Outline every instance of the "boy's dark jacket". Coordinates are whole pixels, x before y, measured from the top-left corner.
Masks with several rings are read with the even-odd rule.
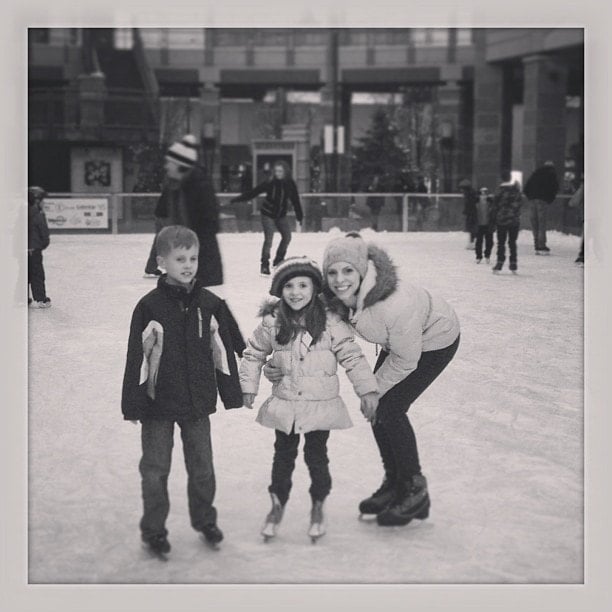
[[[274,178],[258,185],[250,191],[244,193],[239,196],[232,199],[231,202],[240,202],[249,200],[261,194],[265,194],[265,201],[261,208],[261,213],[270,218],[277,219],[286,216],[288,209],[288,202],[291,201],[294,209],[297,221],[301,223],[303,215],[299,196],[295,182],[291,178],[282,180]]]
[[[200,418],[216,411],[217,389],[226,409],[243,406],[235,353],[241,357],[245,344],[237,324],[225,302],[207,290],[196,280],[191,293],[180,287],[169,285],[164,274],[158,281],[158,286],[139,301],[132,317],[122,392],[122,412],[126,420],[137,420],[151,418],[178,420]],[[142,332],[151,321],[156,321],[163,327],[163,346],[155,388],[155,400],[147,395],[146,382],[140,383],[140,375],[143,358]],[[210,326],[213,315],[218,323],[218,330],[226,353],[230,376],[215,369],[212,355]]]
[[[28,250],[44,250],[50,245],[50,235],[45,215],[37,203],[28,205]]]
[[[502,183],[498,188],[493,199],[492,216],[492,225],[499,227],[518,227],[520,224],[520,213],[523,200],[521,192],[516,183]]]

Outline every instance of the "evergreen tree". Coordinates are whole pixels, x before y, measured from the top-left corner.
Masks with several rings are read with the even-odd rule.
[[[379,176],[379,191],[393,191],[401,181],[401,173],[407,168],[408,160],[404,151],[397,143],[397,129],[391,121],[389,115],[385,109],[379,108],[372,114],[372,123],[365,136],[359,139],[360,144],[353,148],[353,162],[352,166],[353,190],[358,191],[365,191],[372,183],[375,176]]]

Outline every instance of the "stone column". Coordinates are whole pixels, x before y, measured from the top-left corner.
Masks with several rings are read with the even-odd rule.
[[[106,96],[106,88],[104,75],[100,73],[94,73],[90,74],[82,74],[77,77],[79,102],[80,125],[81,129],[92,128],[98,128],[104,125],[104,104]]]
[[[474,134],[473,157],[473,174],[476,187],[485,186],[492,190],[499,184],[501,169],[502,147],[503,95],[503,71],[501,67],[486,62],[486,30],[478,28],[474,32],[475,54],[474,77]]]
[[[547,160],[553,160],[560,181],[562,177],[565,157],[565,115],[567,84],[567,72],[565,66],[553,57],[541,55],[534,55],[523,58],[524,70],[524,115],[523,138],[523,172],[525,181],[533,170]]]
[[[449,134],[439,134],[440,140],[440,146],[444,149],[442,153],[449,156],[449,173],[443,186],[444,191],[457,189],[458,179],[458,160],[462,150],[462,140],[463,132],[461,124],[462,90],[457,81],[451,80],[438,88],[438,96],[437,113],[438,125],[450,126]]]
[[[220,114],[220,97],[219,90],[211,83],[204,83],[200,96],[202,117],[202,147],[204,154],[204,161],[211,176],[216,190],[220,190],[221,182],[221,143]]]

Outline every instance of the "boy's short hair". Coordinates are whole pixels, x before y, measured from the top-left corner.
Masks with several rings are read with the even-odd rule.
[[[178,225],[172,225],[162,229],[157,236],[155,242],[155,247],[158,255],[164,257],[168,255],[174,248],[183,248],[188,249],[194,246],[199,247],[199,240],[196,234],[190,229],[186,227]]]

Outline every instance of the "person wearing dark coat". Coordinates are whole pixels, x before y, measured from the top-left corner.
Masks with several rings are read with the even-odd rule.
[[[547,161],[544,165],[536,169],[529,178],[525,184],[523,191],[531,206],[531,210],[530,215],[534,240],[534,244],[536,255],[549,254],[550,250],[546,245],[547,217],[548,206],[554,201],[559,191],[559,185],[554,165],[551,161]]]
[[[478,223],[477,216],[477,210],[476,205],[479,200],[478,192],[474,189],[470,180],[464,179],[459,184],[460,191],[462,192],[464,199],[463,215],[465,216],[465,231],[468,233],[469,237],[466,249],[472,250],[477,236]]]
[[[182,225],[191,229],[197,234],[200,241],[200,250],[198,272],[198,277],[204,286],[214,286],[223,284],[223,272],[221,256],[216,235],[219,228],[218,216],[219,208],[213,185],[204,168],[197,164],[197,145],[194,137],[188,134],[179,142],[174,143],[168,150],[165,163],[166,179],[155,210],[156,224],[156,232],[166,225]],[[156,276],[160,274],[156,263],[155,240],[145,268],[145,276]]]
[[[42,208],[42,201],[47,194],[41,187],[29,187],[28,192],[28,283],[33,297],[27,299],[30,306],[40,308],[47,308],[51,306],[51,299],[46,295],[45,276],[42,251],[50,245],[50,235],[45,215]]]
[[[497,261],[493,269],[493,273],[498,273],[502,270],[505,260],[505,246],[507,241],[509,252],[509,268],[515,274],[517,270],[517,240],[520,228],[520,216],[523,200],[523,196],[517,183],[512,181],[510,172],[506,171],[502,174],[502,182],[498,188],[493,199],[492,222],[497,230]]]
[[[243,403],[235,354],[240,356],[246,347],[238,326],[224,301],[205,288],[197,276],[199,246],[197,234],[182,226],[168,226],[159,233],[156,244],[160,266],[168,271],[158,279],[157,288],[145,295],[137,304],[132,316],[122,390],[121,408],[124,419],[142,424],[142,457],[140,465],[144,511],[140,524],[142,539],[156,554],[170,551],[165,524],[169,510],[167,482],[170,471],[174,424],[180,427],[188,479],[188,495],[191,523],[194,529],[201,532],[208,541],[215,544],[222,541],[223,535],[216,525],[217,513],[213,503],[216,485],[213,465],[209,415],[215,412],[218,392],[226,409],[242,407]]]
[[[298,190],[296,184],[290,175],[289,165],[282,161],[277,161],[273,167],[274,175],[271,179],[264,181],[252,189],[232,198],[231,202],[236,203],[250,200],[265,193],[265,199],[261,207],[261,219],[264,235],[264,241],[261,252],[260,273],[266,276],[270,275],[270,269],[269,262],[275,229],[281,233],[281,241],[278,246],[273,262],[273,266],[280,264],[285,258],[291,239],[291,228],[287,215],[290,202],[293,207],[297,222],[302,224],[303,216]]]

